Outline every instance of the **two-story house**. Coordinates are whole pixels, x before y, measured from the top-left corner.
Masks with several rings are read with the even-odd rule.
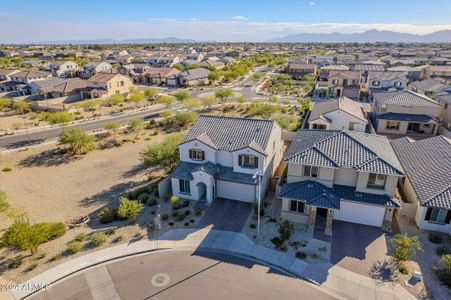
[[[311,76],[315,77],[316,75],[316,65],[312,64],[305,64],[293,62],[289,62],[284,72],[291,76],[295,79],[302,79],[302,77],[307,76]]]
[[[348,71],[350,70],[349,67],[342,65],[331,65],[329,66],[325,66],[320,68],[319,79],[319,81],[328,81],[329,77],[329,73],[332,71]]]
[[[166,84],[172,86],[179,84],[179,85],[184,86],[191,86],[206,85],[210,82],[208,77],[211,72],[207,69],[203,68],[196,68],[198,69],[193,69],[182,72],[172,76],[174,78],[168,78]]]
[[[283,156],[282,150],[281,127],[273,121],[266,120],[209,116],[200,116],[189,132],[185,140],[178,147],[180,155],[180,163],[171,174],[172,188],[172,194],[181,198],[193,200],[204,200],[210,203],[217,197],[248,202],[253,202],[264,197],[269,187],[269,183]]]
[[[382,72],[376,71],[368,73],[367,84],[367,91],[371,96],[375,93],[382,92],[391,92],[405,89],[407,82],[406,74],[403,72],[392,72],[384,71]]]
[[[96,74],[97,73],[110,73],[114,70],[111,64],[107,62],[99,61],[95,61],[89,63],[83,67],[83,70],[80,75],[82,78],[87,79]]]
[[[388,225],[391,221],[394,210],[400,207],[394,198],[398,179],[405,174],[387,138],[382,136],[352,131],[320,130],[299,130],[288,150],[285,159],[287,166],[287,173],[286,182],[279,188],[278,197],[282,199],[282,218],[301,223],[307,224],[312,229],[321,224],[327,234],[331,233],[333,220],[337,220],[376,226]]]
[[[72,77],[78,75],[79,69],[80,69],[78,64],[74,62],[70,61],[54,61],[48,65],[49,70],[52,72],[53,76],[65,78],[68,77]]]
[[[310,129],[347,130],[365,132],[368,124],[367,114],[361,103],[352,100],[346,97],[340,97],[342,98],[325,101],[315,102],[308,119],[308,124]]]
[[[15,90],[12,87],[9,82],[11,82],[11,76],[16,73],[20,71],[19,70],[7,69],[0,69],[0,91],[3,92],[7,92]]]
[[[436,135],[438,128],[438,118],[441,112],[441,105],[437,102],[426,96],[409,91],[400,91],[398,92],[391,92],[374,94],[373,111],[375,115],[375,124],[376,132],[380,134],[417,135]]]
[[[356,100],[359,98],[360,90],[360,72],[356,71],[330,71],[328,79],[328,95],[331,97],[339,97],[344,96]]]
[[[406,173],[406,177],[400,180],[400,185],[406,198],[406,202],[416,206],[416,212],[414,217],[414,221],[420,229],[442,232],[451,235],[451,140],[443,136],[438,136],[416,141],[407,137],[397,139],[392,141],[392,145],[395,152]]]
[[[110,96],[116,94],[129,94],[130,89],[133,85],[132,81],[129,77],[116,73],[97,73],[88,80],[88,86],[80,90],[81,96],[82,99],[101,98]]]

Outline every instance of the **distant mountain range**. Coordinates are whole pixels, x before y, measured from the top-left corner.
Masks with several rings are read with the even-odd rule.
[[[384,31],[376,30],[370,30],[360,33],[345,34],[336,32],[327,34],[317,33],[305,33],[289,35],[282,37],[270,39],[266,42],[322,42],[326,43],[345,42],[355,43],[374,42],[388,42],[395,43],[399,42],[412,43],[428,43],[451,42],[451,30],[443,30],[424,35],[404,33],[382,30]]]
[[[183,43],[196,43],[196,40],[186,39],[182,39],[174,37],[168,37],[164,38],[151,38],[129,39],[103,39],[81,40],[66,40],[48,41],[36,42],[32,44],[51,44],[55,45],[62,44],[159,44],[166,43],[170,44]]]

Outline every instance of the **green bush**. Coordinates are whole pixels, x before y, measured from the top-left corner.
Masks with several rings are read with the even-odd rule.
[[[23,262],[23,258],[25,258],[21,255],[20,255],[8,260],[7,265],[9,270],[10,269],[15,269],[21,266]]]
[[[152,195],[147,202],[147,205],[153,207],[151,206],[156,206],[158,203],[158,199],[157,197]]]
[[[299,251],[297,252],[296,252],[295,256],[297,257],[295,258],[301,259],[302,259],[302,260],[307,258],[307,256],[305,252]]]
[[[77,253],[81,251],[82,251],[83,247],[84,247],[83,243],[78,241],[73,241],[75,242],[70,243],[68,248],[67,251],[70,255],[76,254]]]
[[[284,241],[281,238],[277,237],[273,237],[275,238],[271,239],[271,241],[274,245],[275,246],[278,248],[279,247],[283,244]]]
[[[118,216],[122,218],[126,218],[130,221],[135,221],[138,215],[142,210],[144,208],[143,204],[140,203],[136,201],[130,200],[124,197],[120,199],[120,204],[118,210]]]
[[[278,231],[280,235],[280,239],[283,241],[289,240],[294,231],[294,226],[291,222],[287,220],[283,220],[279,226]]]
[[[123,240],[123,236],[121,235],[117,236],[113,241],[115,243],[121,242]]]
[[[13,169],[9,167],[5,167],[1,170],[4,172],[11,172],[12,170]]]
[[[9,209],[10,205],[8,201],[6,193],[0,190],[0,213],[2,213]]]
[[[169,216],[167,213],[165,213],[161,215],[162,220],[168,220]]]
[[[177,207],[177,210],[180,204],[180,201],[178,196],[174,195],[173,194],[170,198],[170,202],[171,202],[173,208],[176,207]]]
[[[109,228],[105,230],[105,234],[108,236],[115,234],[115,230],[116,232],[115,228]]]
[[[402,264],[400,265],[399,265],[398,269],[401,274],[407,275],[409,272],[406,266]]]
[[[77,235],[74,239],[75,242],[81,242],[86,241],[87,237],[86,233],[81,233]]]
[[[100,223],[105,224],[110,223],[114,221],[118,218],[118,210],[119,209],[115,208],[106,207],[102,209],[103,210],[99,213],[99,217]]]
[[[145,193],[143,193],[139,195],[137,199],[140,203],[145,204],[146,204],[150,197],[149,194]]]
[[[107,239],[106,235],[103,233],[98,232],[100,233],[95,233],[91,239],[91,245],[94,247],[98,247],[106,243]]]
[[[422,250],[422,245],[417,236],[413,236],[411,237],[405,234],[396,234],[391,241],[394,246],[393,256],[399,260],[406,261],[410,259],[418,250]]]
[[[185,214],[179,214],[176,218],[177,221],[183,221],[185,218]]]
[[[436,274],[439,280],[449,288],[451,288],[451,254],[447,254],[442,256],[440,260],[439,267],[436,271]]]
[[[38,265],[38,263],[34,262],[29,266],[27,267],[29,268],[26,268],[25,272],[30,272],[35,269]]]
[[[440,244],[442,241],[442,237],[439,235],[434,233],[430,233],[428,237],[428,240],[433,243],[436,244]]]

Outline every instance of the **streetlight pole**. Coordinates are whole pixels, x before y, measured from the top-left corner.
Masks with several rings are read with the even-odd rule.
[[[257,170],[253,176],[254,180],[257,176],[258,181],[257,206],[257,240],[259,240],[260,234],[260,223],[261,205],[261,171],[259,170]]]

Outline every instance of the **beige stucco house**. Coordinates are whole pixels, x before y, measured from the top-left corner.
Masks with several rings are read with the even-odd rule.
[[[81,89],[82,99],[99,98],[105,98],[115,94],[129,94],[130,88],[134,86],[131,79],[129,77],[116,73],[97,73],[88,80],[88,85],[90,85],[82,90]]]

